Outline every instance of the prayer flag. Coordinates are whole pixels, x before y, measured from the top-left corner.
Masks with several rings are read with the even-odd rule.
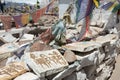
[[[0,18],[4,25],[4,28],[6,31],[11,28],[11,23],[12,17],[11,16],[1,15]]]
[[[16,24],[22,27],[23,25],[21,19],[22,15],[17,15],[13,16],[13,18]]]
[[[91,14],[95,6],[94,5],[93,1],[91,0],[77,0],[76,3],[77,12],[76,15],[76,23],[80,21],[82,19]]]
[[[97,8],[99,7],[99,0],[93,0],[94,3]]]
[[[120,4],[118,4],[113,8],[112,12],[114,13],[117,12],[120,8]]]
[[[24,25],[29,23],[30,14],[22,14],[21,20],[23,27]]]
[[[101,7],[105,10],[109,10],[114,4],[114,2],[109,2]]]

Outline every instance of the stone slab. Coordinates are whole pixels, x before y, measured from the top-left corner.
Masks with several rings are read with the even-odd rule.
[[[63,56],[62,56],[58,50],[54,49],[52,50],[41,51],[31,52],[26,52],[25,54],[25,58],[24,56],[25,61],[34,72],[40,77],[42,77],[50,75],[61,71],[65,69],[68,65],[67,61],[65,60]]]
[[[26,73],[21,75],[15,78],[14,80],[40,80],[38,76],[30,72],[28,72]]]
[[[101,46],[99,43],[93,42],[88,41],[90,42],[85,41],[87,42],[77,42],[68,44],[64,46],[61,47],[74,51],[83,52],[87,52],[92,50]]]
[[[107,34],[109,35],[101,36],[100,36],[93,40],[91,41],[99,43],[104,44],[108,42],[111,42],[113,40],[117,40],[118,38],[117,34]]]
[[[0,68],[0,80],[11,80],[16,77],[20,75],[21,74],[25,73],[27,70],[25,67],[25,64],[22,62],[17,63],[19,62],[13,62],[15,63],[11,63],[2,68]]]

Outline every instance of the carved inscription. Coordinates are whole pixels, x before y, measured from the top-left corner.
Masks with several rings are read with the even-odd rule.
[[[52,67],[53,64],[58,65],[56,64],[62,65],[66,65],[67,63],[60,54],[57,53],[59,52],[53,51],[51,53],[50,51],[48,55],[44,54],[39,54],[39,56],[34,55],[36,54],[30,53],[30,57],[33,59],[36,64],[38,64],[43,68],[48,67],[48,68]]]
[[[9,64],[9,65],[4,67],[0,69],[0,75],[5,75],[3,74],[10,75],[10,76],[14,73],[20,73],[18,72],[26,69],[21,65]]]

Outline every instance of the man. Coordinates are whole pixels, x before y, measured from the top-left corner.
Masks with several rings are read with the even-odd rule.
[[[4,10],[5,2],[2,3],[1,0],[0,1],[0,8],[2,12],[3,14],[4,12]]]

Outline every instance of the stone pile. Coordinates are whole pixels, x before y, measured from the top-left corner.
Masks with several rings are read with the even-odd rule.
[[[115,62],[115,57],[119,54],[120,50],[119,51],[120,46],[118,45],[119,41],[119,36],[116,34],[106,34],[108,35],[100,36],[99,36],[95,38],[90,40],[91,41],[86,41],[78,42],[67,44],[58,49],[53,49],[48,46],[48,47],[39,42],[35,42],[30,46],[25,49],[25,53],[22,57],[18,59],[16,56],[12,57],[11,56],[11,61],[7,61],[8,64],[4,67],[0,69],[0,80],[8,80],[8,78],[10,79],[17,80],[105,80],[109,78],[114,68]],[[16,69],[12,70],[12,72],[16,71],[14,76],[12,73],[7,72],[5,71],[9,70],[7,66],[8,66],[16,62],[17,63],[21,62],[25,64],[26,64],[25,71],[18,73],[20,72]],[[41,45],[41,48],[36,49],[36,46],[38,46]],[[62,49],[66,50],[62,52],[63,56],[60,54]],[[4,77],[9,75],[9,76],[11,75],[12,77]],[[20,75],[15,75],[18,74]]]

